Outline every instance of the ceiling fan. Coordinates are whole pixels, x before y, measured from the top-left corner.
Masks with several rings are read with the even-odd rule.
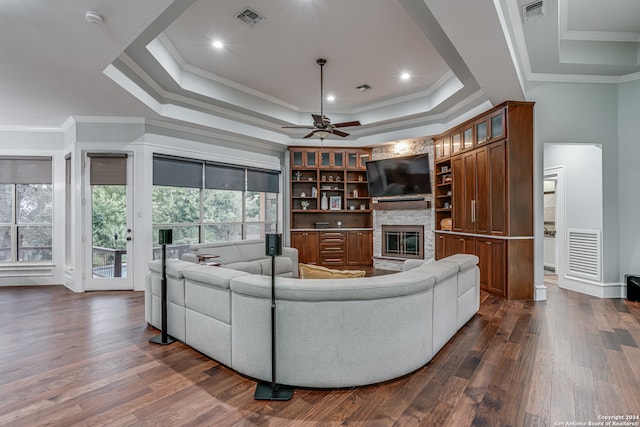
[[[340,128],[354,126],[359,126],[362,124],[358,121],[352,121],[333,124],[329,121],[331,120],[323,114],[323,66],[326,64],[327,60],[321,58],[316,61],[320,67],[320,93],[321,97],[320,108],[320,114],[311,114],[313,121],[313,126],[285,126],[282,128],[314,129],[302,138],[309,138],[315,135],[322,141],[328,136],[332,134],[342,137],[346,137],[350,134],[336,129],[336,128]]]

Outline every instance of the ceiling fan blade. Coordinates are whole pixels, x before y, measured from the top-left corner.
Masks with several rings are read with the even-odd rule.
[[[303,137],[303,139],[309,138],[313,136],[315,132],[312,132],[308,134]]]
[[[316,127],[320,127],[324,126],[324,121],[322,116],[320,115],[315,114],[311,114],[312,118],[313,118],[314,124]]]
[[[332,132],[334,134],[343,137],[345,137],[349,135],[350,134],[342,131],[341,131],[333,129]]]
[[[306,125],[298,125],[296,126],[285,126],[281,127],[284,129],[286,128],[293,129],[316,129],[312,126]]]
[[[357,126],[361,126],[361,123],[358,121],[351,121],[349,122],[344,122],[333,124],[333,127],[337,127],[338,128],[342,127]]]

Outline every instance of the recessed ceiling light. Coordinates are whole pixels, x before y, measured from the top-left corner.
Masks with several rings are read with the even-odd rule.
[[[401,77],[402,80],[407,80],[411,78],[409,77],[411,77],[409,73],[405,72],[403,73],[402,73],[400,77]]]
[[[212,42],[212,46],[217,49],[222,49],[224,46],[223,42],[219,40],[215,40]]]
[[[327,101],[331,102],[335,101],[335,96],[333,95],[328,95],[326,99],[327,99]]]

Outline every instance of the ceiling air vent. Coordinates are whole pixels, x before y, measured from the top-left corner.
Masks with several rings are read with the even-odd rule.
[[[526,23],[544,16],[544,2],[541,0],[522,5],[522,9],[523,21]]]
[[[245,8],[235,16],[240,20],[248,25],[252,26],[256,24],[264,19],[264,17],[255,11],[249,8]]]
[[[360,85],[356,87],[357,90],[361,92],[365,92],[372,89],[372,87],[368,84],[365,83],[365,84]]]

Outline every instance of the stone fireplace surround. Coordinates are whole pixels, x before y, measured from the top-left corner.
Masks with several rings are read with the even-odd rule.
[[[373,246],[374,268],[379,269],[401,271],[405,258],[395,257],[382,257],[382,225],[422,225],[424,230],[423,237],[423,251],[425,261],[433,258],[435,254],[434,228],[435,222],[433,194],[424,195],[424,200],[431,202],[429,208],[407,209],[373,209]],[[401,153],[396,152],[397,143],[388,144],[372,148],[372,160],[382,159],[428,153],[429,157],[431,172],[432,193],[435,180],[434,176],[433,139],[417,139],[402,142],[406,150]]]

